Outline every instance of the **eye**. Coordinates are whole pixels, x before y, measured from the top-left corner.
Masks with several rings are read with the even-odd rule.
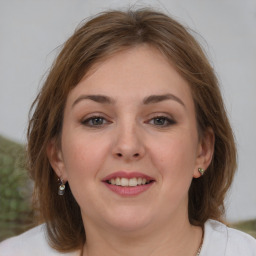
[[[103,117],[99,116],[94,116],[89,118],[88,118],[82,121],[81,123],[86,126],[93,127],[99,127],[104,125],[110,122],[108,121]]]
[[[155,117],[149,120],[149,124],[153,124],[152,125],[165,127],[175,124],[176,122],[172,119],[168,117],[164,116],[159,116]]]

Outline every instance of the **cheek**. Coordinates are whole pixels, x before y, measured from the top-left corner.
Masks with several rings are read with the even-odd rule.
[[[192,177],[195,166],[196,160],[196,146],[195,139],[185,133],[182,135],[170,136],[170,139],[166,138],[162,140],[158,140],[158,143],[150,147],[151,149],[154,148],[154,152],[151,151],[151,157],[153,164],[157,167],[164,182],[166,181],[170,183],[172,182],[178,183],[184,181],[190,182]]]
[[[77,140],[75,139],[67,145],[66,144],[64,155],[64,159],[67,178],[71,191],[79,205],[83,208],[86,204],[94,205],[93,197],[86,195],[91,195],[95,193],[95,185],[99,180],[98,174],[101,169],[104,162],[105,154],[104,146],[101,144],[99,144],[94,140],[91,144],[89,138],[84,138],[80,136]]]
[[[69,180],[73,182],[75,181],[78,182],[89,176],[96,176],[99,169],[100,169],[101,163],[100,159],[104,160],[104,154],[106,146],[104,146],[103,142],[99,143],[97,139],[76,135],[78,136],[73,136],[69,138],[66,137],[63,143],[63,149],[65,149],[63,152],[65,168]]]

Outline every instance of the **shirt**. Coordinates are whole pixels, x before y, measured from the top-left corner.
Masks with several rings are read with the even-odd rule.
[[[256,256],[256,239],[243,232],[230,228],[220,222],[213,220],[209,220],[205,223],[204,230],[204,239],[201,251],[199,256]],[[75,251],[71,253],[61,253],[51,248],[47,241],[47,234],[45,230],[45,223],[17,236],[6,240],[0,243],[0,256],[80,256],[80,251]]]

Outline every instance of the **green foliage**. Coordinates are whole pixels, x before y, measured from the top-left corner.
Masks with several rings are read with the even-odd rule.
[[[29,178],[25,166],[25,150],[23,146],[17,143],[11,141],[1,136],[0,137],[0,241],[6,238],[22,232],[32,225],[33,221],[31,203],[31,199],[33,184]]]
[[[246,221],[240,222],[232,225],[230,225],[234,228],[238,229],[247,233],[256,238],[256,219],[253,220]]]

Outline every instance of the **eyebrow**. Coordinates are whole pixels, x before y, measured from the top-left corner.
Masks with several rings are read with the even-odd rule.
[[[183,101],[175,95],[168,93],[169,94],[157,95],[151,95],[143,99],[143,104],[145,105],[157,103],[167,100],[173,100],[179,103],[183,106],[185,107],[185,105]],[[72,108],[81,101],[84,100],[91,100],[98,103],[105,104],[114,104],[115,102],[115,100],[114,99],[104,95],[81,95],[76,99],[72,105]]]
[[[147,97],[143,100],[143,104],[147,105],[148,104],[157,103],[167,100],[173,100],[179,103],[185,107],[185,105],[183,101],[181,99],[174,95],[169,93],[170,94],[156,95],[152,95]]]
[[[105,104],[113,104],[115,101],[111,98],[107,96],[101,95],[82,95],[76,99],[72,105],[72,108],[81,101],[84,100],[90,100],[94,101],[98,103]]]

